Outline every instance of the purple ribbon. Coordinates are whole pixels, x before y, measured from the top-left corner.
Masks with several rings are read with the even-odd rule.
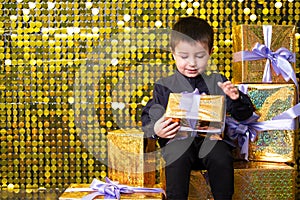
[[[165,192],[163,189],[159,188],[151,188],[133,187],[125,185],[117,184],[118,183],[112,181],[108,178],[106,176],[105,181],[107,182],[103,182],[96,179],[93,180],[91,184],[89,189],[92,189],[92,193],[89,194],[83,197],[82,200],[92,200],[96,197],[100,195],[104,195],[104,199],[117,199],[119,200],[122,193],[126,194],[139,193],[161,193],[166,196]],[[86,190],[89,191],[91,190]]]
[[[230,139],[238,141],[238,144],[241,149],[241,154],[245,155],[243,159],[248,160],[248,155],[249,141],[254,142],[257,135],[257,132],[271,130],[296,130],[296,122],[295,118],[300,117],[300,102],[298,104],[284,112],[274,117],[270,120],[261,122],[257,122],[259,116],[254,113],[250,118],[244,121],[237,121],[231,117],[226,118],[225,122],[227,126],[226,133]]]
[[[179,108],[185,110],[186,110],[188,118],[187,120],[189,124],[192,129],[195,129],[197,121],[198,121],[198,112],[200,104],[200,97],[199,99],[200,94],[197,88],[191,93],[186,92],[182,92],[182,96],[180,100]]]
[[[283,47],[274,52],[270,51],[272,32],[272,25],[263,25],[263,29],[264,39],[265,45],[256,43],[252,51],[242,51],[234,53],[233,58],[234,62],[246,60],[254,60],[267,59],[266,65],[265,65],[263,77],[262,82],[268,83],[272,82],[271,68],[270,62],[272,65],[272,67],[275,72],[277,76],[281,75],[287,83],[291,78],[295,84],[298,89],[298,84],[294,70],[290,62],[295,62],[296,58],[295,57],[295,53],[290,52],[289,50]]]

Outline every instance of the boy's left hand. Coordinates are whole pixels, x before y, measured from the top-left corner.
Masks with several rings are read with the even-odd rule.
[[[232,81],[228,81],[224,82],[218,82],[218,86],[223,90],[225,94],[231,98],[233,100],[235,100],[239,98],[239,92],[237,88],[238,87],[233,86],[235,85],[230,82]]]

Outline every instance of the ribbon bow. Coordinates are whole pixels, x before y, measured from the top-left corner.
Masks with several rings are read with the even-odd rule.
[[[271,73],[271,67],[270,62],[272,65],[272,67],[277,76],[280,75],[288,82],[291,78],[295,84],[298,89],[298,84],[295,72],[290,62],[295,62],[296,58],[295,57],[295,53],[290,52],[289,50],[283,47],[278,49],[273,53],[270,48],[271,44],[272,30],[272,26],[268,25],[264,25],[263,27],[264,39],[265,45],[263,44],[256,43],[252,51],[243,51],[235,53],[233,57],[234,62],[245,60],[254,60],[267,59],[266,65],[265,65],[263,77],[262,82],[266,82],[268,83],[272,82]]]
[[[119,200],[122,193],[127,194],[131,194],[136,192],[147,193],[161,193],[165,195],[165,193],[163,189],[157,188],[148,188],[134,187],[118,184],[117,183],[112,181],[108,178],[106,176],[105,181],[107,182],[103,182],[96,179],[93,180],[91,184],[89,190],[90,188],[93,192],[83,197],[82,200],[91,200],[100,195],[104,195],[104,199],[117,199]]]
[[[248,159],[248,148],[249,140],[253,143],[257,135],[257,131],[259,131],[255,128],[255,124],[259,118],[259,116],[258,115],[254,113],[250,118],[244,121],[239,122],[232,118],[233,117],[228,117],[224,120],[227,125],[227,130],[226,132],[229,138],[233,140],[237,140],[239,147],[241,147],[240,153],[244,155],[246,160]]]

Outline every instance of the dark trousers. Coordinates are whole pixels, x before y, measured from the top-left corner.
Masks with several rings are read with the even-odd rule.
[[[224,200],[231,199],[234,191],[234,179],[233,158],[231,152],[231,147],[223,141],[211,140],[207,138],[190,138],[183,140],[174,141],[162,148],[162,153],[166,163],[165,169],[166,177],[166,191],[168,200],[178,199],[179,200],[184,200],[188,198],[190,175],[191,169],[207,169],[209,180],[212,192],[215,200]]]

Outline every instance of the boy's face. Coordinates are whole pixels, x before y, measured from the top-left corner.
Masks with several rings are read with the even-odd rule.
[[[210,57],[210,51],[207,46],[208,45],[203,45],[199,42],[190,43],[185,41],[180,41],[175,47],[174,49],[173,56],[175,60],[178,71],[184,75],[188,77],[195,77],[205,71]]]

